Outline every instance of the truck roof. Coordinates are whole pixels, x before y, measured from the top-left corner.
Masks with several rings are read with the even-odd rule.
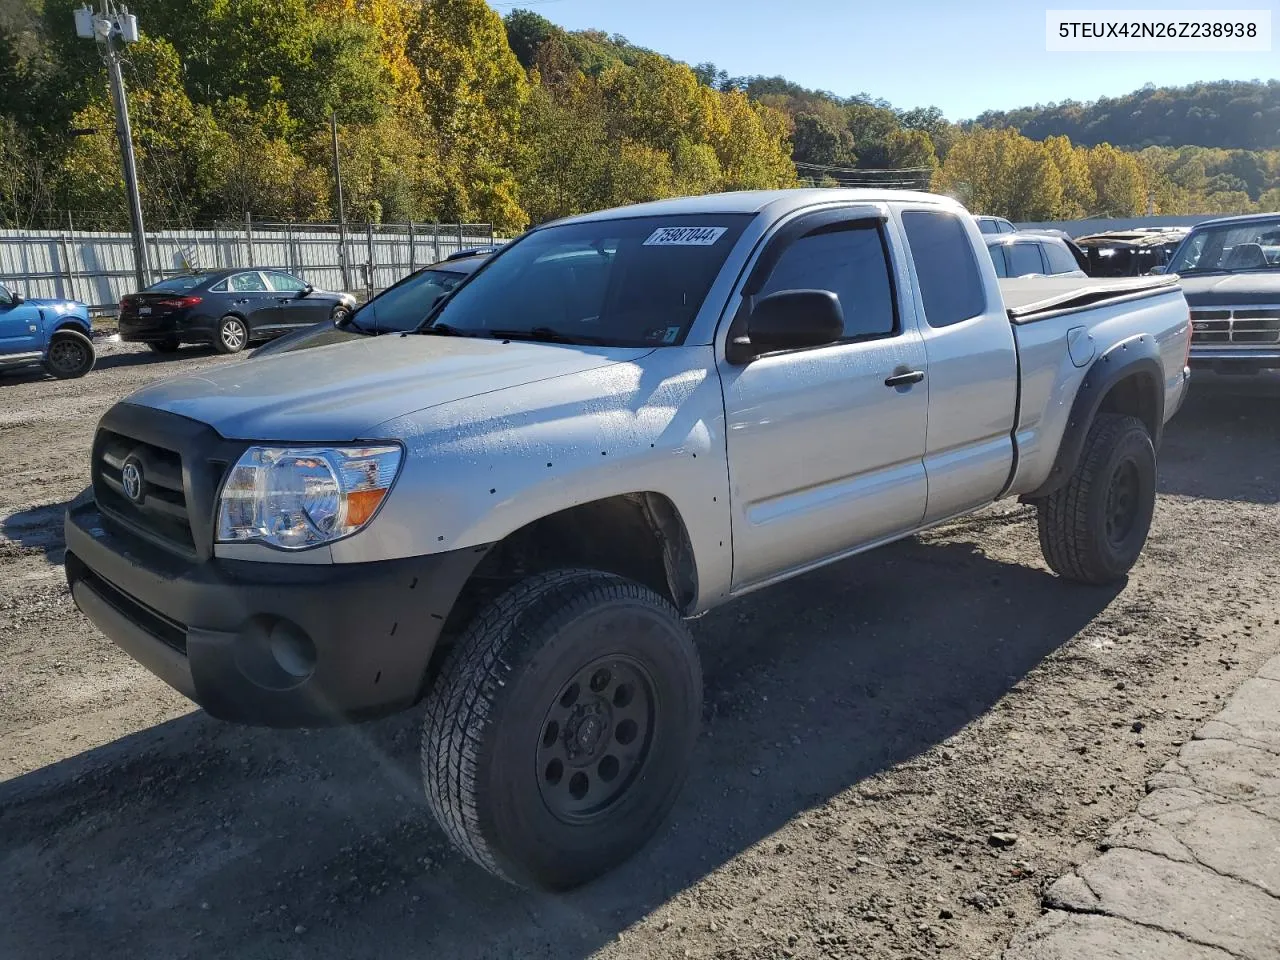
[[[1218,218],[1204,221],[1195,225],[1196,229],[1204,227],[1238,223],[1243,224],[1276,220],[1280,220],[1280,212],[1266,212]]]
[[[950,206],[963,213],[963,207],[956,201],[940,195],[916,191],[879,189],[799,188],[779,190],[741,191],[667,199],[602,210],[552,221],[557,224],[576,223],[645,216],[756,214],[768,208],[776,216],[821,203],[844,202],[925,202]]]

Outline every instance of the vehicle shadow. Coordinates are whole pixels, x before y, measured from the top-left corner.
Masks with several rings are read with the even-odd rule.
[[[23,549],[39,549],[44,551],[45,557],[50,563],[62,564],[65,551],[65,543],[63,535],[63,516],[69,501],[38,506],[15,512],[0,520],[0,542],[7,541],[16,544]]]
[[[671,822],[645,850],[610,876],[563,897],[517,890],[491,878],[450,849],[426,810],[416,768],[417,712],[378,723],[326,731],[260,731],[220,724],[197,712],[0,785],[0,896],[10,919],[0,930],[0,955],[174,957],[585,957],[726,861],[764,841],[785,823],[886,768],[938,745],[987,711],[1046,656],[1068,641],[1115,598],[1117,591],[1071,586],[1041,570],[996,562],[968,542],[906,542],[821,570],[717,611],[694,624],[706,676],[705,726],[690,777]]]
[[[93,369],[85,377],[92,378],[95,372],[102,370],[172,364],[178,361],[212,356],[215,352],[212,347],[201,345],[188,345],[173,353],[164,354],[145,349],[114,349],[108,352],[103,349],[101,340],[94,343],[98,351],[98,356]],[[44,381],[53,382],[57,379],[50,375],[38,364],[0,370],[0,386],[35,383]],[[240,357],[245,359],[250,354],[246,350]]]
[[[1168,423],[1159,461],[1159,492],[1201,498],[1269,504],[1280,503],[1280,376],[1223,377],[1196,372],[1182,410]]]

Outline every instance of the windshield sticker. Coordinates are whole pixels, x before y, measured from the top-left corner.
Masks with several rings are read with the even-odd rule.
[[[691,227],[664,227],[656,229],[644,242],[643,246],[711,246],[726,232],[726,227]]]
[[[666,329],[661,341],[666,344],[673,344],[678,338],[680,333],[681,327],[677,326],[671,326]]]

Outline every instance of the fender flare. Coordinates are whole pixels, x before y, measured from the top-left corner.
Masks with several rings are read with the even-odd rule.
[[[1020,498],[1025,502],[1039,499],[1051,494],[1065,485],[1075,470],[1083,454],[1086,439],[1104,401],[1113,388],[1124,379],[1137,375],[1152,384],[1149,399],[1153,415],[1149,424],[1153,446],[1159,448],[1164,426],[1164,371],[1155,337],[1149,334],[1140,334],[1116,343],[1094,360],[1077,392],[1055,461],[1048,477],[1040,487]]]

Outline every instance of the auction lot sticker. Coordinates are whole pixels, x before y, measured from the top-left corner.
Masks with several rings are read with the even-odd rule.
[[[1162,10],[1046,10],[1046,50],[1052,52],[1268,52],[1272,50],[1271,31],[1272,11],[1268,9]]]
[[[694,226],[662,227],[654,231],[644,242],[643,246],[711,246],[726,232],[726,227]]]

